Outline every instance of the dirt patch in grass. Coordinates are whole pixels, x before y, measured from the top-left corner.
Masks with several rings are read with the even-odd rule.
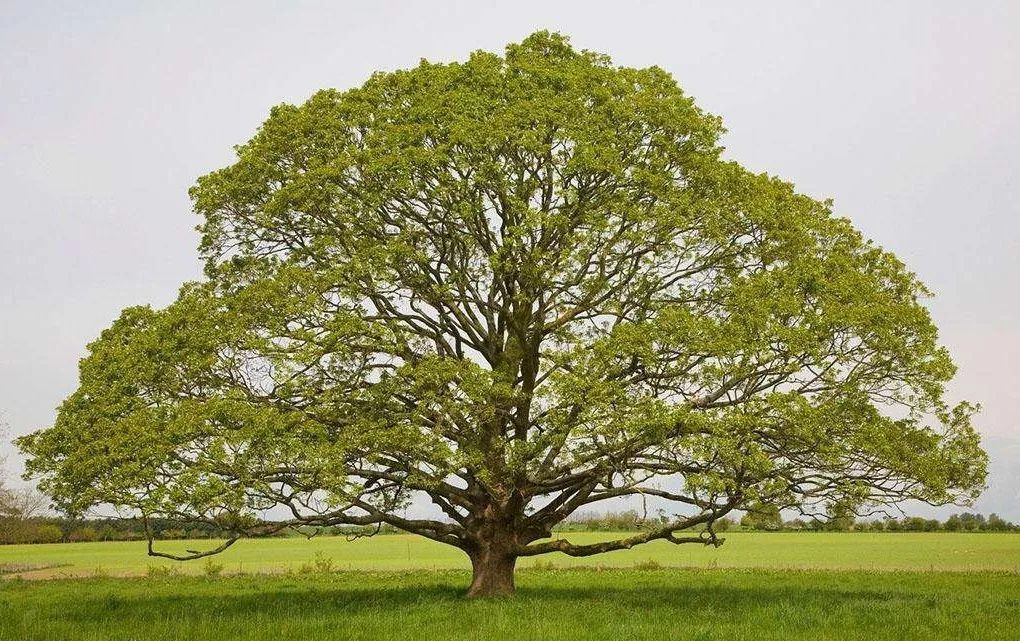
[[[0,576],[13,575],[20,575],[24,573],[28,573],[62,567],[67,567],[67,564],[53,564],[49,565],[43,564],[19,563],[0,563]]]

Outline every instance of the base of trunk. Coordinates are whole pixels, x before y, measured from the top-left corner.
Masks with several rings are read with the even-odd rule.
[[[516,557],[492,553],[471,555],[473,572],[472,581],[467,593],[468,597],[511,596],[515,592],[514,577]]]

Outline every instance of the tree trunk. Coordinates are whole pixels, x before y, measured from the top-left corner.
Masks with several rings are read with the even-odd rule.
[[[468,597],[506,596],[514,593],[514,574],[516,558],[495,546],[485,546],[485,548],[470,554],[473,572],[472,581],[467,593]]]

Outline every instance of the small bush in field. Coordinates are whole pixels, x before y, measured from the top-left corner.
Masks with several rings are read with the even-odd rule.
[[[334,571],[334,560],[320,551],[316,553],[312,562],[306,562],[301,564],[296,571],[299,574],[324,574]]]
[[[321,551],[316,553],[314,563],[315,570],[320,573],[328,573],[333,571],[334,567],[334,562],[332,558],[328,557]]]
[[[649,559],[641,562],[635,563],[633,567],[636,570],[643,571],[654,570],[658,570],[663,567],[660,563],[654,560]]]
[[[207,559],[203,565],[203,571],[206,577],[217,577],[221,575],[224,568],[224,564],[215,562],[211,559]]]
[[[164,578],[176,575],[178,570],[174,567],[169,565],[149,565],[146,572],[146,576],[153,578]]]

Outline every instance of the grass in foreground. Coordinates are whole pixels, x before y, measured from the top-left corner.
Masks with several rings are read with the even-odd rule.
[[[675,546],[661,541],[631,549],[587,558],[573,558],[557,554],[519,560],[519,569],[552,563],[559,567],[590,565],[627,568],[650,562],[672,567],[749,567],[785,569],[970,571],[987,570],[1020,572],[1020,534],[909,533],[727,533],[725,544],[718,549],[696,545]],[[334,568],[360,570],[468,569],[467,557],[459,550],[412,535],[385,535],[350,542],[341,537],[266,539],[243,540],[213,561],[224,566],[224,573],[295,571],[319,558],[329,559]],[[173,567],[178,573],[203,573],[202,562],[180,563],[146,556],[144,542],[91,543],[0,546],[0,568],[38,568],[20,573],[28,579],[107,573],[111,575],[145,575],[150,568]],[[170,541],[157,544],[165,550],[206,549],[216,544],[209,541]],[[575,542],[587,543],[627,534],[615,533],[572,533],[566,536]]]
[[[330,574],[220,577],[102,578],[43,581],[5,581],[0,584],[0,641],[73,640],[118,641],[131,639],[206,641],[233,639],[277,641],[281,639],[493,639],[693,639],[705,641],[727,639],[890,639],[935,639],[1003,640],[1020,638],[1020,575],[1013,573],[942,573],[739,570],[613,570],[567,569],[518,572],[519,594],[512,599],[467,601],[461,596],[469,578],[463,571],[370,573],[349,571]]]

